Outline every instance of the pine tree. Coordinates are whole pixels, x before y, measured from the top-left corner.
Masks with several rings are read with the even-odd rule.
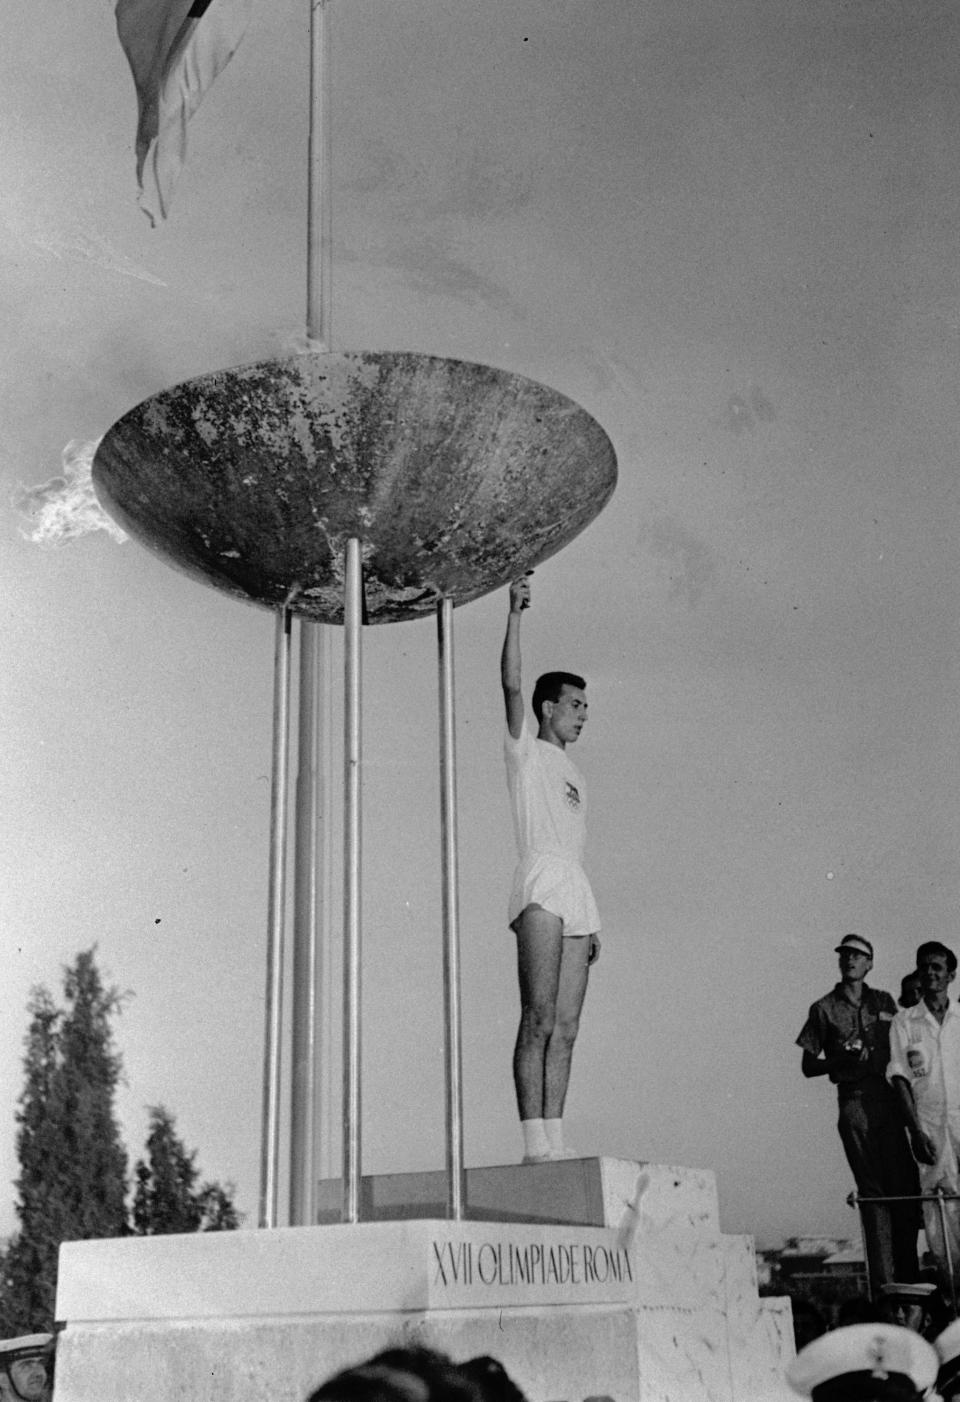
[[[42,1329],[53,1314],[53,1302],[43,1264],[55,1248],[46,1205],[47,1184],[40,1170],[54,1131],[46,1110],[50,1103],[57,1060],[57,1028],[61,1015],[45,988],[34,988],[28,1008],[30,1018],[25,1057],[26,1084],[19,1101],[17,1147],[22,1174],[16,1184],[21,1196],[17,1209],[21,1232],[11,1241],[0,1265],[0,1328],[5,1336]]]
[[[21,1171],[16,1183],[19,1229],[0,1259],[0,1335],[49,1331],[54,1320],[58,1249],[63,1241],[119,1236],[130,1232],[126,1210],[127,1160],[114,1110],[115,1092],[122,1073],[122,1061],[113,1044],[112,1021],[124,999],[116,988],[103,986],[93,949],[80,953],[64,973],[64,1008],[57,1007],[45,987],[34,988],[28,1008],[30,1019],[24,1060],[25,1082],[17,1113],[17,1152]],[[234,1229],[241,1224],[229,1184],[197,1182],[196,1152],[188,1152],[175,1132],[174,1117],[160,1105],[151,1109],[146,1161],[137,1162],[132,1230],[140,1234]]]
[[[162,1106],[149,1107],[149,1131],[146,1144],[147,1158],[138,1161],[135,1169],[136,1185],[133,1208],[133,1231],[141,1235],[237,1229],[240,1219],[232,1199],[232,1185],[223,1186],[218,1182],[197,1184],[196,1151],[188,1151],[176,1133],[174,1116]]]
[[[93,949],[80,953],[64,977],[65,1009],[57,1009],[47,989],[39,987],[32,993],[24,1065],[26,1076],[17,1114],[17,1149],[21,1175],[17,1178],[19,1230],[4,1255],[0,1277],[0,1325],[9,1333],[49,1330],[54,1316],[58,1248],[62,1241],[121,1235],[126,1231],[125,1192],[126,1160],[114,1111],[114,1095],[121,1072],[121,1059],[113,1049],[111,1019],[122,1005],[117,989],[103,987]]]
[[[114,1095],[122,1073],[121,1057],[113,1050],[110,1017],[121,1010],[122,998],[117,989],[103,989],[92,949],[78,955],[75,965],[67,970],[64,987],[67,1010],[60,1033],[60,1066],[56,1084],[61,1107],[60,1116],[67,1129],[61,1148],[62,1177],[66,1210],[63,1225],[75,1233],[60,1240],[118,1236],[126,1232],[126,1176],[127,1160],[115,1114]]]

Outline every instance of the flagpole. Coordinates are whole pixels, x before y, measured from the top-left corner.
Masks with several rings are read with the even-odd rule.
[[[320,987],[325,963],[322,952],[330,950],[330,806],[324,758],[329,747],[332,705],[330,629],[303,618],[300,625],[299,680],[300,723],[295,815],[295,887],[293,921],[294,979],[292,1018],[292,1058],[289,1219],[291,1225],[313,1225],[315,1217],[317,1127],[319,1123],[317,1060],[317,1007],[322,1005]],[[311,351],[330,351],[332,261],[330,44],[328,0],[310,0],[310,64],[308,157],[306,334]]]
[[[308,158],[307,269],[307,336],[312,349],[326,352],[331,349],[332,216],[330,193],[331,187],[332,157],[329,0],[310,0],[311,10],[310,35],[310,76]]]

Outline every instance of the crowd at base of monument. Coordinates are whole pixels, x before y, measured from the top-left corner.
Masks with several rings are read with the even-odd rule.
[[[838,1131],[857,1189],[854,1199],[860,1208],[868,1276],[868,1298],[847,1300],[844,1326],[828,1332],[795,1319],[799,1346],[802,1327],[820,1335],[802,1347],[787,1376],[793,1388],[818,1402],[872,1402],[881,1399],[960,1398],[960,1159],[960,1012],[946,993],[959,965],[953,950],[936,940],[923,942],[916,951],[916,968],[902,978],[899,1007],[889,993],[869,987],[865,981],[875,959],[872,942],[851,932],[837,946],[841,982],[812,1005],[797,1041],[803,1052],[802,1069],[806,1077],[828,1076],[838,1090]],[[921,1221],[934,1263],[933,1279],[923,1280],[917,1247]]]
[[[878,1323],[851,1325],[822,1336],[800,1352],[787,1371],[787,1382],[797,1395],[821,1402],[959,1402],[960,1396],[960,1324],[957,1320],[932,1345],[910,1328]],[[380,1351],[364,1361],[336,1373],[308,1394],[303,1402],[527,1402],[526,1396],[497,1359],[485,1354],[457,1364],[446,1355],[427,1347],[396,1347]],[[52,1402],[53,1335],[31,1335],[0,1342],[0,1399],[4,1402]],[[594,1395],[582,1402],[628,1402],[632,1399]],[[554,1402],[575,1402],[571,1399],[550,1399]]]
[[[956,974],[958,958],[949,947],[933,939],[918,946],[915,967],[902,981],[899,1008],[890,993],[867,986],[866,977],[873,967],[874,953],[872,942],[851,932],[836,946],[841,982],[812,1005],[796,1043],[802,1048],[802,1073],[807,1077],[828,1076],[838,1092],[838,1130],[859,1198],[871,1295],[885,1282],[915,1280],[919,1274],[917,1242],[921,1219],[935,1261],[941,1290],[957,1311],[957,1265],[960,1261],[960,1163],[960,1013],[947,991]]]

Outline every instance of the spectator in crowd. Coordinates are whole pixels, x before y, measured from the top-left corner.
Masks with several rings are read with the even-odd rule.
[[[487,1356],[472,1359],[461,1365],[455,1364],[445,1355],[425,1347],[409,1347],[384,1350],[365,1362],[338,1373],[310,1394],[306,1402],[526,1402],[524,1395],[497,1360]]]
[[[53,1335],[45,1332],[0,1340],[0,1402],[46,1402],[50,1394],[50,1378],[53,1348]]]
[[[883,1321],[910,1329],[928,1339],[936,1301],[937,1288],[934,1283],[926,1281],[885,1283],[881,1288],[879,1302],[879,1316]]]
[[[898,1001],[900,1008],[908,1008],[916,1006],[922,997],[922,989],[920,975],[917,969],[905,975],[901,982],[901,989]]]
[[[916,1197],[919,1191],[918,1178],[906,1139],[903,1114],[897,1096],[885,1079],[889,1053],[889,1030],[898,1007],[889,993],[869,987],[865,980],[873,965],[873,946],[864,936],[846,933],[836,948],[841,981],[828,993],[813,1003],[797,1041],[803,1052],[801,1068],[805,1077],[827,1076],[838,1088],[838,1131],[860,1198]],[[913,1281],[918,1276],[917,1242],[919,1215],[915,1202],[889,1204],[862,1202],[861,1207],[868,1270],[874,1297],[884,1281]]]
[[[955,952],[936,940],[921,944],[916,956],[924,994],[917,1006],[899,1011],[891,1026],[888,1077],[900,1097],[908,1128],[910,1144],[918,1165],[923,1194],[960,1193],[958,1157],[960,1150],[960,1009],[947,993],[958,969]],[[936,1261],[942,1290],[949,1295],[953,1278],[960,1276],[960,1203],[948,1198],[942,1204],[933,1200],[923,1204],[924,1225],[929,1246]]]
[[[917,1402],[926,1397],[937,1376],[939,1358],[934,1346],[909,1329],[882,1323],[863,1323],[835,1330],[814,1341],[799,1353],[787,1369],[786,1378],[793,1391],[816,1402]]]

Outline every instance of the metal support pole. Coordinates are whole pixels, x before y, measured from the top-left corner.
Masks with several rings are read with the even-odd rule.
[[[334,987],[333,912],[333,873],[334,865],[333,776],[335,763],[333,737],[332,697],[333,681],[333,628],[324,625],[319,628],[322,703],[320,709],[320,751],[318,761],[322,791],[325,784],[326,821],[322,821],[318,854],[320,915],[317,963],[319,983],[317,1032],[319,1065],[315,1071],[317,1103],[315,1115],[315,1168],[319,1177],[334,1178],[338,1170],[334,1152],[340,1111],[339,1089],[334,1072],[337,1057],[336,1038],[339,1033],[340,989]]]
[[[266,988],[259,1215],[259,1227],[277,1227],[280,1077],[281,1067],[280,1040],[281,1035],[287,829],[287,797],[289,754],[289,707],[291,619],[289,608],[285,605],[277,615],[274,669],[273,726]]]
[[[446,1078],[446,1135],[447,1211],[452,1220],[461,1221],[464,1215],[465,1181],[463,1153],[462,1053],[460,983],[456,770],[453,636],[452,627],[453,599],[445,598],[439,602],[437,611],[439,678],[442,901],[445,1066]]]
[[[870,1261],[867,1242],[868,1238],[863,1206],[856,1189],[848,1195],[847,1202],[857,1210],[867,1285],[867,1295],[869,1302],[874,1303],[873,1276],[870,1267]]]
[[[319,757],[320,716],[319,709],[319,625],[303,619],[300,626],[300,660],[297,749],[298,755],[295,810],[292,993],[292,1055],[291,1059],[289,1225],[312,1225],[315,1221],[315,1138],[317,1035],[319,885],[318,846],[322,810]]]
[[[955,1316],[957,1312],[957,1287],[955,1269],[955,1265],[951,1248],[951,1239],[947,1221],[946,1208],[946,1199],[942,1189],[938,1187],[935,1192],[940,1221],[940,1225],[947,1267],[952,1308]]]
[[[342,1218],[343,1222],[354,1223],[360,1221],[361,1159],[361,968],[360,872],[361,862],[361,671],[362,567],[360,540],[352,538],[346,542],[345,561],[344,616],[344,958]]]

